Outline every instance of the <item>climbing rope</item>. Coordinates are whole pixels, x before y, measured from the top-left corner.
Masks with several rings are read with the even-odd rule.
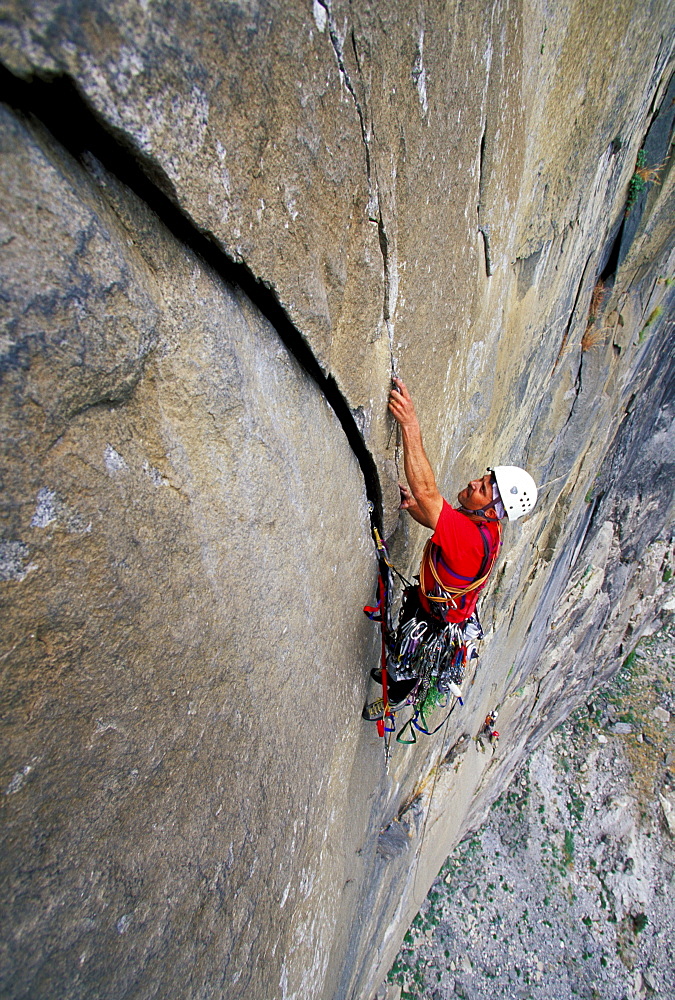
[[[391,738],[396,729],[395,715],[389,707],[387,676],[387,661],[393,628],[391,611],[393,588],[393,575],[394,569],[389,559],[386,545],[382,539],[376,526],[373,526],[373,536],[376,544],[378,563],[378,605],[364,607],[364,611],[371,620],[381,623],[381,680],[383,692],[383,718],[376,721],[378,735],[384,738],[385,768],[388,774],[389,763],[391,755]]]

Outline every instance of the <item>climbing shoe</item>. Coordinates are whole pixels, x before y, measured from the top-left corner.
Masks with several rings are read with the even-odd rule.
[[[367,721],[376,721],[384,718],[384,705],[383,698],[380,697],[372,702],[365,705],[361,716]],[[405,698],[398,702],[389,702],[388,708],[390,712],[395,712],[401,709],[407,703]]]
[[[372,668],[370,672],[370,676],[372,680],[381,685],[382,677],[382,668]],[[390,675],[388,675],[388,685],[395,683],[392,679]]]

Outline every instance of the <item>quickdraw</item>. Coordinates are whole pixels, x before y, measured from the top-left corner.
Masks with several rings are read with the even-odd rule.
[[[412,668],[420,671],[420,680],[411,694],[410,699],[414,707],[413,715],[405,724],[397,737],[397,743],[412,744],[417,742],[415,730],[429,736],[434,735],[444,726],[458,703],[463,706],[464,702],[460,685],[464,679],[467,660],[478,654],[474,643],[459,642],[459,630],[457,626],[447,626],[429,640]],[[426,717],[429,696],[435,689],[443,699],[452,696],[452,702],[449,710],[441,722],[431,730]],[[412,632],[416,626],[414,617],[411,621],[413,625]],[[409,730],[410,739],[403,735]]]

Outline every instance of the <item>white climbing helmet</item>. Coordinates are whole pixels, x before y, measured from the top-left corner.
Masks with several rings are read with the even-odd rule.
[[[531,510],[535,505],[538,493],[537,487],[532,477],[522,468],[511,466],[499,466],[490,470],[494,475],[503,505],[510,521],[514,521]]]

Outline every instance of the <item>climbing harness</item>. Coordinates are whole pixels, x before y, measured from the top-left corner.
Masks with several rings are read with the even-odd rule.
[[[389,673],[396,681],[418,679],[408,698],[408,703],[413,706],[413,713],[397,737],[397,742],[408,744],[417,743],[416,731],[430,736],[438,732],[449,718],[458,703],[463,706],[461,686],[464,680],[467,664],[478,657],[477,642],[484,637],[475,607],[477,599],[493,568],[501,547],[501,525],[497,522],[498,536],[496,545],[486,526],[478,524],[484,549],[483,560],[475,578],[462,578],[445,563],[440,547],[429,539],[422,557],[419,574],[420,585],[408,587],[404,592],[398,627],[389,654]],[[431,730],[426,715],[433,706],[445,707],[449,704],[449,711],[441,723]],[[466,611],[466,619],[461,622],[446,622],[445,617],[450,608]],[[431,610],[427,613],[420,604],[419,591],[429,600]],[[439,574],[439,564],[452,582],[443,581]],[[427,585],[427,567],[434,581],[433,588]],[[440,702],[435,696],[434,691],[441,695]]]
[[[391,563],[386,545],[374,524],[372,529],[377,551],[378,567],[378,604],[364,607],[364,612],[381,626],[381,652],[380,675],[383,693],[381,717],[376,720],[378,734],[384,738],[385,765],[388,770],[397,712],[409,705],[413,713],[396,737],[398,743],[412,744],[417,742],[417,732],[432,736],[444,726],[458,703],[463,706],[462,686],[468,663],[478,657],[477,642],[484,637],[475,608],[478,597],[492,571],[501,547],[501,526],[497,520],[497,542],[485,524],[477,524],[483,544],[483,557],[477,575],[472,578],[462,577],[445,562],[441,548],[430,539],[426,544],[419,569],[419,586],[406,580]],[[394,573],[400,578],[404,587],[397,627],[393,625],[392,612]],[[391,708],[389,683],[411,681],[410,690]],[[431,728],[427,717],[435,708],[448,708],[441,723]],[[445,620],[451,609],[462,613],[463,618],[459,623]],[[420,603],[420,592],[427,599],[429,612]],[[364,709],[364,718],[370,718]]]
[[[430,736],[440,729],[445,720],[431,730],[427,719],[432,708],[449,706],[446,720],[458,704],[463,705],[461,684],[464,680],[467,664],[478,657],[477,642],[484,636],[476,613],[463,623],[450,623],[440,619],[433,612],[426,612],[421,606],[417,587],[413,585],[404,590],[398,626],[389,650],[388,665],[389,676],[396,681],[410,680],[415,682],[408,696],[408,704],[413,707],[413,714],[397,737],[397,742],[416,743],[415,730]]]
[[[420,604],[417,585],[410,583],[393,567],[385,544],[375,527],[373,531],[378,553],[378,604],[364,607],[364,612],[373,620],[380,623],[382,636],[380,673],[383,692],[383,717],[377,720],[378,734],[385,738],[385,764],[390,761],[392,736],[396,731],[396,714],[402,707],[411,706],[414,713],[396,736],[396,742],[410,745],[417,742],[417,732],[432,736],[445,725],[457,704],[463,705],[461,684],[464,680],[467,664],[478,657],[477,642],[484,637],[476,612],[463,623],[449,623],[439,618],[435,612],[427,613]],[[392,710],[390,703],[388,685],[390,680],[416,680],[407,697]],[[396,630],[392,621],[393,577],[394,572],[404,584],[402,603]],[[426,717],[436,707],[449,708],[442,721],[432,729]],[[473,586],[481,585],[483,581],[480,577]]]
[[[397,680],[418,678],[407,700],[413,708],[413,713],[396,738],[398,743],[410,744],[417,743],[416,732],[431,736],[438,732],[448,720],[458,704],[464,706],[462,685],[469,662],[478,658],[477,642],[483,635],[476,615],[463,624],[439,623],[414,617],[400,625],[389,668]],[[427,720],[428,713],[437,708],[449,708],[442,721],[432,729]],[[425,614],[420,607],[418,614]]]

